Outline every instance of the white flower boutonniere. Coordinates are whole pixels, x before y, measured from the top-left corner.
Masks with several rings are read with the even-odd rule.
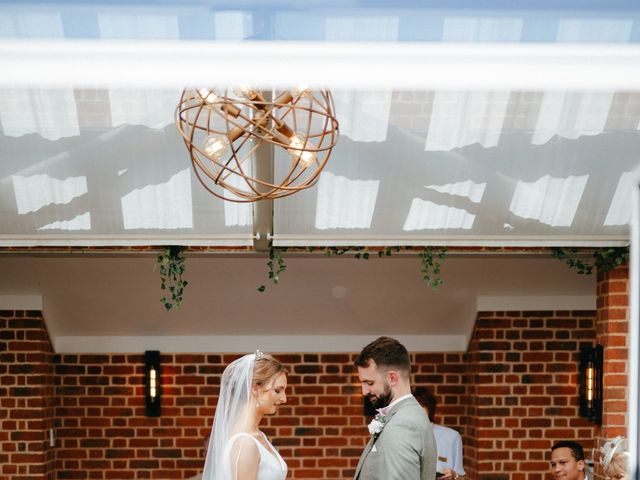
[[[368,425],[368,429],[371,435],[376,435],[380,433],[384,427],[386,421],[385,416],[380,413],[378,413],[374,418]]]

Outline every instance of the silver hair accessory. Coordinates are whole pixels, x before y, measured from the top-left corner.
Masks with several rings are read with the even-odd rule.
[[[261,352],[258,348],[255,352],[255,358],[256,360],[260,360],[263,356],[263,352]]]
[[[601,454],[600,457],[600,462],[603,467],[605,467],[610,464],[614,454],[623,451],[625,447],[624,448],[625,438],[622,436],[617,436],[611,440],[604,443],[604,445],[599,449]]]

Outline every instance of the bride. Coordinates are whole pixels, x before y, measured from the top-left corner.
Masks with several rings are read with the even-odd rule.
[[[287,465],[262,431],[258,427],[264,415],[274,414],[278,406],[286,403],[286,394],[287,380],[285,367],[270,355],[257,351],[256,353],[243,356],[230,364],[223,373],[221,383],[219,399],[217,406],[202,479],[207,480],[284,480],[287,473]]]

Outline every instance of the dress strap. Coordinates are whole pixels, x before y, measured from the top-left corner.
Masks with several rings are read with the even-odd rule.
[[[235,462],[230,458],[233,447],[237,439],[241,437],[248,437],[254,440],[257,445],[258,451],[260,452],[260,442],[256,438],[249,434],[245,432],[240,432],[231,436],[226,444],[223,458],[227,459],[229,463],[226,468],[228,471],[228,477],[231,478],[235,476],[231,472],[237,472],[237,462],[239,459],[239,451],[235,458]],[[232,463],[236,463],[235,468],[232,467]],[[262,456],[259,452],[260,457]]]
[[[252,439],[259,447],[262,446],[259,440],[252,435],[246,432],[241,432],[234,434],[229,440],[227,445],[232,446],[237,438],[241,436],[247,437]]]

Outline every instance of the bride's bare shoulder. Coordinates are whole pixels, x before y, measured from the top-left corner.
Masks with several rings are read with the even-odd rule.
[[[254,456],[259,460],[259,449],[256,438],[247,432],[234,435],[232,439],[231,452],[231,458],[238,458],[238,456],[246,459]]]
[[[257,474],[260,461],[260,455],[259,448],[254,438],[247,434],[237,435],[234,439],[231,447],[230,458],[231,462],[232,478],[239,480],[250,479],[255,479]]]

